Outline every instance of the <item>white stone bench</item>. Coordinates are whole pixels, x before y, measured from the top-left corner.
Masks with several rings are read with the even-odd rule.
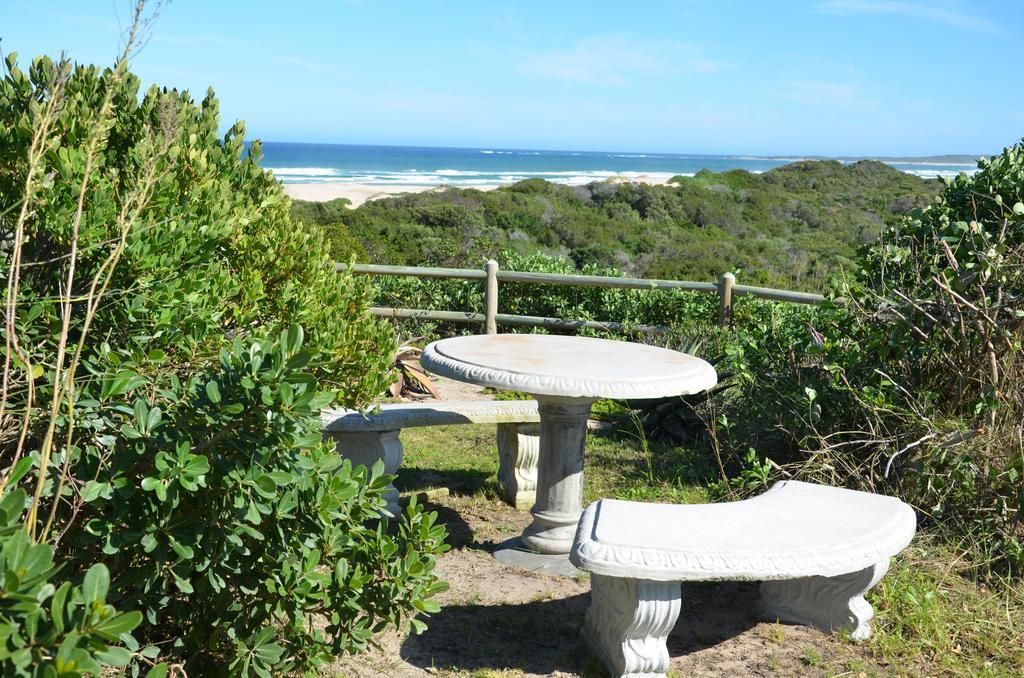
[[[366,415],[358,411],[341,409],[321,411],[321,423],[324,433],[335,441],[339,454],[357,464],[371,466],[378,460],[382,460],[386,474],[395,474],[402,463],[403,450],[399,435],[401,430],[407,428],[473,423],[478,424],[497,424],[497,444],[499,456],[498,480],[508,501],[518,508],[530,508],[535,500],[539,446],[539,422],[538,405],[535,400],[511,400],[507,401],[451,401],[384,404],[375,412]],[[398,511],[398,490],[391,484],[387,495],[390,511]]]
[[[581,517],[570,558],[577,567],[591,573],[592,599],[583,631],[586,642],[615,676],[648,677],[665,675],[669,664],[666,640],[680,613],[681,581],[747,580],[762,581],[760,592],[767,617],[808,625],[830,632],[846,630],[854,640],[868,638],[873,610],[862,596],[884,576],[891,557],[903,549],[915,534],[915,512],[897,498],[794,481],[783,481],[756,498],[731,503],[696,505],[653,504],[603,499],[591,504]]]

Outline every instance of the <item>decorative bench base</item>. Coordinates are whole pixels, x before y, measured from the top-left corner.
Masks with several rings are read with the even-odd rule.
[[[845,630],[853,640],[866,640],[871,634],[870,620],[874,617],[874,610],[864,597],[865,593],[876,585],[888,570],[889,562],[888,558],[863,570],[832,577],[817,576],[797,579],[763,582],[760,589],[766,617],[814,627],[827,633],[833,633]]]
[[[537,401],[479,401],[435,403],[385,404],[375,413],[367,415],[353,410],[325,410],[321,416],[323,431],[335,442],[339,454],[357,464],[370,466],[379,459],[383,462],[386,474],[394,475],[401,466],[403,450],[399,435],[402,428],[473,423],[497,423],[497,444],[499,456],[498,480],[506,500],[519,509],[529,509],[535,501],[539,447],[539,417]],[[398,490],[391,484],[388,494],[388,508],[393,513],[398,512]]]
[[[668,671],[669,661],[666,640],[678,618],[681,606],[680,583],[620,578],[591,574],[592,603],[586,614],[583,636],[590,650],[601,659],[613,675],[635,677],[662,676]]]
[[[809,625],[827,632],[847,631],[854,640],[868,639],[873,610],[863,596],[886,574],[890,558],[904,548],[914,535],[916,519],[912,508],[895,498],[786,480],[755,499],[727,504],[681,506],[601,500],[588,507],[581,519],[570,558],[574,565],[591,573],[592,601],[583,630],[584,639],[615,676],[644,677],[664,676],[670,666],[666,640],[680,613],[681,581],[760,580],[764,610],[769,618]]]
[[[540,424],[536,423],[517,424],[499,423],[497,427],[497,444],[499,463],[497,478],[506,501],[519,510],[528,510],[535,504],[538,468]]]

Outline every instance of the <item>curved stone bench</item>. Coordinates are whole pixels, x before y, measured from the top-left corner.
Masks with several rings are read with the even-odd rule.
[[[499,455],[498,479],[506,499],[517,508],[530,508],[535,500],[539,446],[539,424],[538,403],[534,400],[511,400],[507,401],[452,401],[382,404],[376,412],[367,414],[354,410],[339,409],[323,410],[321,414],[322,431],[335,442],[339,454],[357,464],[372,466],[378,459],[383,462],[386,474],[395,474],[401,465],[403,450],[399,435],[402,429],[420,427],[460,424],[497,424],[497,444]],[[392,484],[388,492],[389,509],[394,513],[398,510],[398,491]]]
[[[758,497],[738,502],[700,505],[653,504],[603,499],[591,504],[581,517],[570,558],[577,567],[591,573],[592,599],[583,631],[586,642],[616,676],[662,676],[670,664],[665,641],[680,613],[681,581],[738,580],[762,581],[760,592],[767,616],[833,632],[844,629],[855,639],[868,638],[873,610],[862,596],[886,574],[890,558],[904,548],[915,534],[915,512],[897,498],[795,481],[783,481]]]

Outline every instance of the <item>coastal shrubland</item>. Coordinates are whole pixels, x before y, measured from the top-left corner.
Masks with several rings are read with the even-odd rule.
[[[364,649],[386,628],[421,629],[443,586],[434,567],[447,535],[436,516],[413,503],[385,529],[382,470],[352,467],[321,441],[317,412],[327,404],[364,407],[386,389],[395,332],[366,311],[372,299],[394,305],[470,310],[480,297],[476,284],[362,280],[333,271],[332,260],[477,266],[490,255],[513,269],[711,279],[737,268],[742,281],[826,292],[827,302],[817,309],[739,298],[732,328],[717,328],[713,295],[503,285],[503,311],[672,325],[672,334],[651,339],[713,358],[731,387],[704,402],[676,401],[691,426],[679,439],[649,445],[642,427],[626,432],[633,457],[623,460],[621,441],[601,441],[594,455],[608,466],[587,491],[642,500],[694,501],[744,496],[786,476],[898,494],[915,504],[927,532],[876,593],[883,633],[872,646],[892,664],[922,656],[923,672],[1012,671],[1024,665],[1013,643],[1024,605],[1014,592],[1024,563],[1021,517],[1024,458],[1020,375],[1024,252],[1024,144],[982,162],[978,174],[938,186],[873,163],[802,162],[764,174],[703,172],[662,186],[601,183],[569,188],[534,179],[491,192],[453,190],[375,201],[353,211],[338,203],[293,205],[259,164],[259,143],[245,150],[240,122],[221,135],[216,98],[157,88],[141,92],[123,57],[110,70],[38,58],[24,71],[10,54],[0,86],[0,259],[5,280],[0,448],[0,660],[15,674],[99,674],[125,665],[157,677],[179,667],[195,675],[304,673],[335,656]],[[436,445],[445,464],[484,465],[461,479],[489,476],[495,459],[447,439]],[[626,405],[603,403],[596,410],[623,414]]]
[[[624,242],[677,228],[678,247],[691,255],[673,257],[677,277],[713,280],[719,271],[740,269],[741,280],[807,288],[826,294],[826,303],[815,309],[739,298],[732,330],[716,329],[714,294],[502,284],[501,312],[670,326],[675,336],[648,339],[687,349],[699,338],[702,351],[734,376],[734,383],[705,415],[707,454],[720,454],[727,476],[714,485],[722,496],[762,488],[767,480],[792,475],[834,484],[895,493],[913,502],[927,523],[953,541],[968,541],[972,569],[983,576],[1022,572],[1024,541],[1021,530],[1022,479],[1020,353],[1024,267],[1020,235],[1024,230],[1024,153],[1019,143],[998,156],[981,160],[976,175],[929,183],[875,163],[800,162],[758,175],[738,171],[679,178],[669,187],[607,183],[569,188],[534,179],[490,192],[450,190],[373,201],[355,210],[325,208],[323,228],[355,238],[373,263],[479,265],[483,256],[495,256],[505,269],[562,273],[668,275],[650,256],[665,249],[647,248],[649,267],[637,268],[644,256],[631,256]],[[482,312],[479,282],[376,278],[378,305]],[[410,335],[473,330],[422,323],[400,325]],[[617,232],[618,264],[604,245],[612,228]],[[803,264],[812,259],[822,267],[815,274]]]
[[[882,631],[872,642],[872,652],[901,673],[1002,674],[1024,670],[1019,644],[1024,608],[1018,586],[1024,567],[1024,440],[1020,357],[1024,312],[1024,148],[1024,141],[979,162],[978,173],[945,181],[930,200],[886,195],[862,204],[893,208],[844,251],[844,261],[813,288],[827,296],[824,304],[814,308],[738,298],[733,328],[715,327],[715,295],[502,285],[502,311],[672,325],[670,335],[644,339],[696,352],[715,361],[730,387],[708,401],[674,403],[689,427],[670,444],[643,444],[636,482],[603,480],[602,491],[622,498],[669,501],[728,500],[759,492],[780,478],[796,478],[897,495],[914,505],[920,518],[921,536],[874,595]],[[479,283],[381,278],[375,279],[378,304],[481,311]],[[505,269],[621,275],[627,270],[602,263],[600,256],[579,261],[538,250],[524,255],[513,248],[497,253]],[[807,180],[838,196],[843,174],[820,174],[822,165],[806,164],[775,175],[781,186],[804,187]],[[457,258],[474,242],[468,239],[452,247],[452,259],[390,261],[480,265]],[[730,173],[731,191],[774,174]],[[546,196],[568,190],[534,181],[521,194]],[[411,333],[452,332],[456,328],[401,323],[398,328]],[[642,226],[642,220],[619,209],[623,231]],[[724,175],[701,174],[687,182],[722,185]],[[602,404],[597,412],[629,415],[623,404]],[[650,429],[623,435],[640,441],[666,432]],[[350,236],[366,225],[353,218]],[[402,228],[431,228],[409,221]],[[785,287],[783,278],[763,277]]]
[[[845,165],[835,161],[803,161],[758,174],[739,170],[717,173],[705,170],[692,177],[676,177],[667,185],[598,182],[572,187],[534,178],[490,191],[452,188],[371,201],[354,210],[346,208],[344,199],[318,204],[294,202],[293,214],[305,223],[323,226],[337,260],[357,259],[379,264],[457,266],[479,266],[484,259],[541,254],[570,260],[576,267],[615,268],[632,276],[713,281],[725,271],[734,271],[744,283],[816,291],[834,271],[851,267],[857,249],[914,207],[924,206],[940,188],[937,181],[926,181],[870,160]]]
[[[259,167],[259,144],[244,152],[242,123],[221,134],[217,100],[211,91],[197,102],[188,93],[155,87],[142,92],[126,61],[145,24],[140,1],[124,54],[111,69],[39,57],[24,71],[10,54],[0,86],[0,259],[5,285],[0,430],[0,660],[17,675],[69,675],[129,664],[156,677],[175,665],[193,674],[272,675],[309,669],[327,658],[365,648],[377,632],[437,608],[430,598],[443,587],[434,570],[434,555],[444,550],[445,529],[414,503],[385,530],[382,469],[354,468],[321,440],[319,409],[333,403],[363,407],[387,385],[392,331],[366,312],[371,292],[364,282],[334,272],[322,234],[296,225],[280,185]]]
[[[735,393],[728,435],[737,453],[752,448],[788,472],[825,482],[899,494],[914,504],[925,522],[965,549],[967,567],[982,575],[1024,573],[1024,530],[1020,519],[1024,498],[1022,428],[1021,346],[1024,310],[1024,142],[980,162],[977,174],[953,179],[933,202],[888,227],[859,255],[857,274],[840,277],[829,290],[829,301],[809,319],[780,316],[780,322],[737,329],[730,348],[735,368],[748,385]]]

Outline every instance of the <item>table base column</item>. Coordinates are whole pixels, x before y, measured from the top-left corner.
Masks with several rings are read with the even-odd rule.
[[[544,554],[569,554],[582,508],[583,468],[587,421],[593,400],[582,398],[538,397],[540,420],[540,444],[536,501],[531,511],[534,517],[533,523],[523,532],[522,542],[525,547]]]

